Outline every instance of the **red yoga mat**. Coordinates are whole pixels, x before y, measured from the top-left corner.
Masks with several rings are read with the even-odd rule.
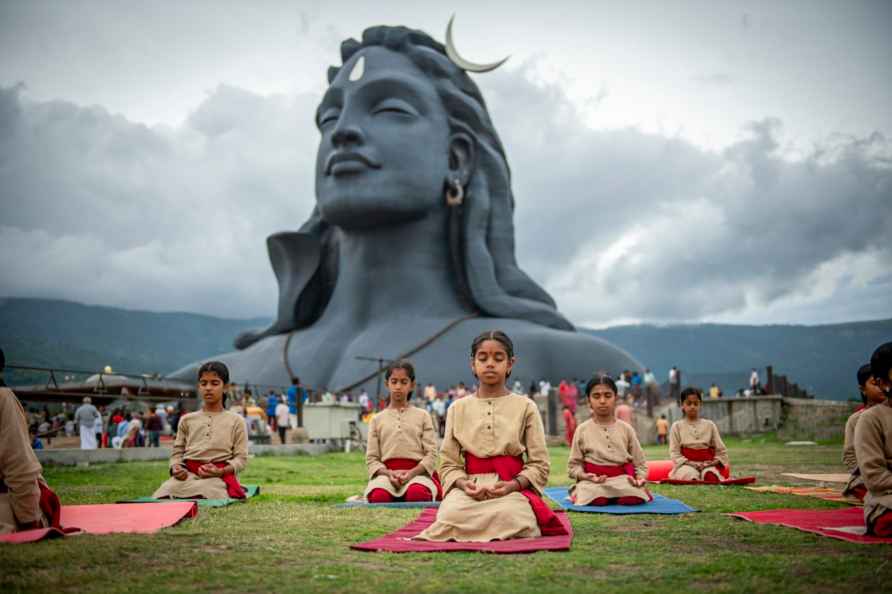
[[[653,460],[647,462],[648,468],[647,480],[650,482],[675,485],[742,485],[755,483],[756,478],[752,476],[748,477],[730,478],[730,466],[722,468],[722,474],[727,476],[724,480],[716,483],[709,483],[702,481],[694,481],[674,479],[670,479],[669,476],[673,468],[673,462],[670,460]]]
[[[660,482],[667,479],[673,467],[673,462],[670,460],[653,460],[647,462],[648,470],[647,480],[650,482]]]
[[[62,506],[61,517],[62,531],[51,528],[24,531],[0,536],[0,542],[18,543],[33,542],[47,538],[80,533],[98,534],[121,533],[153,533],[163,528],[172,526],[184,519],[197,516],[197,503],[189,501],[151,504],[111,504]]]
[[[351,545],[352,549],[364,551],[409,552],[441,552],[474,551],[505,554],[518,553],[530,553],[538,551],[565,551],[570,549],[573,533],[566,512],[560,511],[555,512],[558,519],[564,527],[567,533],[562,535],[483,542],[437,542],[409,540],[433,523],[437,513],[437,509],[425,509],[419,517],[396,531],[379,538],[362,543]]]
[[[867,536],[863,534],[865,527],[862,507],[848,507],[843,509],[813,510],[781,509],[756,512],[749,512],[733,513],[729,515],[759,524],[770,524],[789,527],[849,542],[863,544],[892,544],[892,538],[886,537]]]

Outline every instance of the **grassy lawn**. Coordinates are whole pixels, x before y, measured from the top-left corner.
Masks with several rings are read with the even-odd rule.
[[[252,459],[241,481],[262,484],[262,495],[248,503],[201,511],[197,518],[153,535],[83,536],[28,545],[0,546],[0,591],[262,592],[273,591],[318,592],[571,592],[584,591],[655,593],[698,591],[739,592],[840,592],[883,591],[892,581],[892,547],[856,545],[780,527],[758,526],[721,515],[727,512],[783,508],[830,508],[838,505],[800,496],[755,493],[739,487],[653,487],[653,491],[685,501],[702,512],[680,516],[609,516],[597,514],[571,514],[575,535],[571,552],[526,555],[362,553],[350,550],[347,545],[392,531],[416,516],[419,510],[336,509],[334,505],[363,490],[365,471],[362,453],[304,457],[264,457]],[[150,494],[166,477],[165,462],[95,465],[88,468],[47,468],[45,475],[65,503],[101,503]],[[756,474],[760,484],[807,484],[781,475],[785,472],[842,472],[840,443],[794,448],[768,437],[728,442],[735,475]],[[565,471],[568,448],[552,448],[552,485],[568,484]],[[668,458],[667,447],[646,447],[650,459]]]

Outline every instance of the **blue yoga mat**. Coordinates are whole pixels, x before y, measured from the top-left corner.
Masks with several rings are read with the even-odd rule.
[[[551,487],[544,490],[546,496],[565,510],[579,512],[617,514],[621,515],[634,514],[659,514],[672,515],[699,511],[679,501],[656,494],[653,494],[653,501],[640,505],[629,506],[617,505],[593,506],[589,505],[583,506],[575,505],[569,499],[568,487]]]
[[[378,503],[369,503],[365,501],[351,501],[337,506],[339,508],[420,508],[438,508],[441,503],[437,501],[419,502],[400,502]]]

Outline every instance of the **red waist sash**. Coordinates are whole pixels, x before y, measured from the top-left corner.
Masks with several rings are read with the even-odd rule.
[[[486,458],[479,458],[468,452],[465,452],[465,472],[470,475],[477,474],[496,473],[501,481],[510,481],[522,471],[524,464],[522,457],[505,455]],[[551,508],[531,489],[526,489],[519,492],[526,497],[534,513],[541,532],[543,536],[566,535],[566,531]]]
[[[240,484],[235,474],[225,474],[219,478],[225,483],[229,497],[236,499],[244,499],[246,496],[246,491]],[[187,469],[190,473],[198,475],[198,469],[209,462],[193,460],[185,460],[184,462]],[[228,464],[224,462],[210,462],[218,468],[223,468]]]
[[[626,475],[634,477],[635,475],[635,469],[634,465],[630,463],[626,463],[622,465],[600,465],[584,462],[584,468],[586,472],[598,475],[603,475],[612,478],[618,476]]]
[[[37,483],[40,490],[39,508],[49,522],[51,527],[61,529],[61,503],[58,497],[49,487],[44,481],[38,479]],[[8,493],[8,487],[4,481],[0,480],[0,493]],[[30,528],[37,528],[43,526],[39,521],[33,526],[26,526]]]
[[[420,461],[402,458],[392,458],[383,461],[384,465],[390,470],[411,470],[418,465]],[[436,472],[431,476],[429,477],[436,486],[438,492],[435,494],[435,500],[439,501],[443,499],[442,486],[438,475]]]
[[[715,448],[696,449],[694,448],[682,447],[681,452],[684,457],[691,461],[698,462],[707,462],[715,459]]]

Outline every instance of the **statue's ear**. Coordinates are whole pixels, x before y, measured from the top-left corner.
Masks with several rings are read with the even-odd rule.
[[[477,166],[477,150],[476,143],[472,136],[464,132],[457,132],[450,135],[449,150],[449,170],[450,178],[458,178],[462,186],[466,186]]]

